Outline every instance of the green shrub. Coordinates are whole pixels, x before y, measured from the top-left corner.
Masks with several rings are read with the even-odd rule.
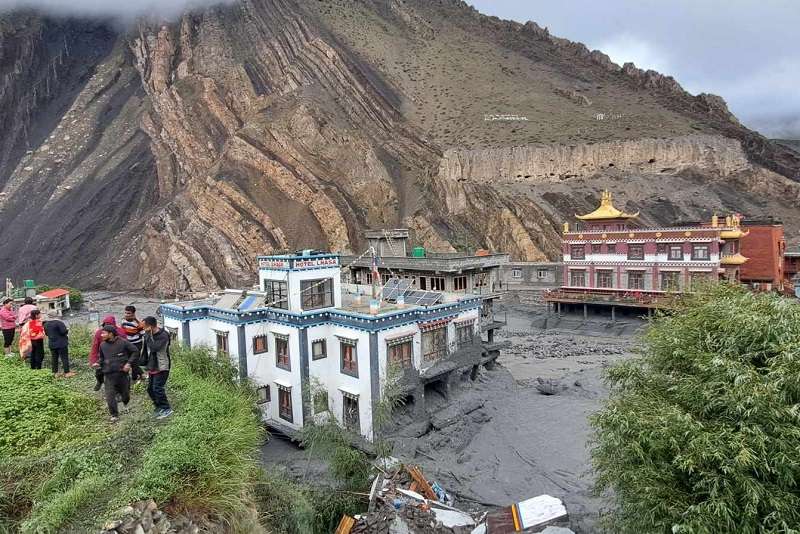
[[[725,284],[688,299],[673,314],[656,318],[646,336],[642,358],[613,367],[607,374],[613,389],[606,408],[592,418],[596,440],[592,454],[600,491],[613,490],[617,506],[611,518],[614,532],[645,533],[649,532],[736,533],[796,532],[800,521],[800,327],[800,305],[773,294],[755,294]]]
[[[234,382],[229,367],[206,351],[175,350],[168,390],[177,412],[171,419],[156,422],[152,417],[152,405],[141,390],[133,393],[132,409],[116,426],[107,424],[105,403],[90,390],[94,375],[81,361],[87,356],[93,331],[73,326],[70,333],[71,356],[79,362],[77,378],[55,380],[49,371],[32,371],[16,360],[0,360],[0,532],[46,533],[53,532],[91,532],[123,506],[136,500],[154,498],[160,503],[227,520],[233,531],[254,532],[247,522],[252,516],[252,497],[262,431],[251,387]]]
[[[337,480],[343,483],[345,488],[357,490],[362,490],[369,486],[371,471],[371,465],[366,454],[350,446],[337,446],[330,459],[330,464],[331,472]]]
[[[88,326],[82,325],[73,325],[69,327],[69,352],[71,361],[82,362],[86,362],[91,349],[94,333],[94,329]]]
[[[49,371],[33,371],[17,360],[1,359],[0,364],[0,460],[20,455],[33,456],[43,449],[51,449],[51,443],[68,442],[76,436],[85,436],[87,422],[98,421],[97,404],[83,395],[64,387],[57,383]]]
[[[230,380],[223,366],[205,360],[212,357],[206,350],[180,348],[173,355],[173,373],[170,378],[170,384],[180,399],[180,403],[169,423],[157,433],[135,478],[132,500],[152,498],[161,503],[172,501],[186,507],[213,511],[227,518],[244,513],[247,504],[244,500],[258,466],[258,448],[263,438],[259,418],[254,406],[254,393],[245,385],[241,386]],[[199,369],[204,375],[194,374]]]
[[[272,531],[283,534],[311,534],[315,532],[313,528],[315,512],[314,507],[303,487],[278,475],[261,470],[255,488],[254,494],[256,503],[262,516],[262,523]]]
[[[366,510],[366,498],[348,491],[337,490],[332,488],[315,488],[288,480],[279,474],[262,471],[255,486],[255,499],[262,516],[262,522],[269,531],[284,534],[326,534],[334,532],[343,514],[354,515]]]
[[[221,356],[211,349],[207,347],[190,348],[184,347],[173,347],[173,356],[179,360],[182,368],[187,372],[203,379],[211,380],[215,382],[232,386],[237,383],[238,374],[238,370],[233,364],[230,358],[226,356]]]

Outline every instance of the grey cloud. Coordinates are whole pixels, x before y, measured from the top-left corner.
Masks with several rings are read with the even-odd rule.
[[[121,20],[129,20],[142,16],[152,16],[169,19],[173,19],[188,9],[195,9],[220,4],[232,3],[237,0],[0,0],[0,13],[22,8],[31,8],[55,15],[96,17],[113,18]]]
[[[617,62],[632,61],[642,68],[651,68],[673,76],[691,93],[710,92],[724,97],[730,108],[742,122],[770,137],[788,137],[800,139],[800,63],[798,57],[797,32],[800,27],[800,7],[796,0],[585,0],[468,0],[481,12],[523,22],[532,19],[555,35],[584,43],[607,53]]]

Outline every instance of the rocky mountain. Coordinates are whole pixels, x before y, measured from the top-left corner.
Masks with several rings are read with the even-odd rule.
[[[800,229],[800,154],[741,126],[718,96],[688,94],[671,78],[627,64],[620,68],[601,53],[550,35],[546,29],[485,17],[459,0],[240,0],[234,4],[188,13],[171,23],[141,22],[126,31],[100,21],[54,18],[31,12],[7,13],[0,21],[0,111],[6,130],[0,144],[0,274],[131,290],[197,290],[251,283],[255,254],[305,247],[361,251],[363,228],[409,226],[420,243],[441,250],[481,247],[507,251],[519,259],[536,260],[557,257],[560,225],[575,212],[593,208],[598,191],[608,186],[625,210],[642,210],[645,223],[668,223],[731,210],[751,217],[784,219],[792,241]]]

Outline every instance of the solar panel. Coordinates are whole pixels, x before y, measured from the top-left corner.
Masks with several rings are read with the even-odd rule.
[[[408,291],[405,295],[405,300],[406,304],[411,304],[423,306],[428,306],[436,304],[442,299],[442,294],[437,292],[425,291],[418,290],[420,291]]]
[[[425,295],[419,300],[419,305],[424,306],[429,306],[437,304],[441,301],[442,297],[442,293],[435,293],[429,292]]]
[[[240,305],[238,309],[241,310],[248,310],[252,308],[257,301],[259,297],[256,295],[248,295],[245,299]]]
[[[393,278],[386,281],[382,291],[382,299],[388,301],[396,301],[397,297],[406,293],[411,288],[411,281],[404,279],[397,279]]]

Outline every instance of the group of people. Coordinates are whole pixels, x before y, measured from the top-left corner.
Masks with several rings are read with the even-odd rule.
[[[148,384],[147,391],[154,405],[154,414],[156,418],[161,419],[168,417],[173,413],[166,394],[166,384],[171,368],[170,347],[171,337],[165,329],[159,327],[156,317],[149,316],[140,321],[136,316],[136,307],[126,306],[122,323],[118,325],[115,317],[111,315],[104,318],[99,329],[95,332],[88,362],[95,371],[96,380],[95,391],[105,388],[105,396],[112,422],[116,422],[119,417],[119,400],[126,407],[130,400],[131,382],[141,382],[146,371]]]
[[[5,297],[0,313],[0,328],[3,334],[5,356],[13,356],[12,348],[15,338],[19,332],[18,344],[21,358],[29,361],[31,369],[41,369],[43,364],[45,355],[44,342],[46,337],[52,357],[52,371],[54,375],[68,377],[76,376],[74,372],[70,371],[68,348],[68,328],[63,321],[43,315],[35,305],[32,298],[27,297],[17,312],[13,307],[13,300]],[[59,361],[64,371],[59,373]]]
[[[95,371],[96,380],[95,391],[105,388],[105,396],[112,423],[119,420],[119,400],[126,407],[130,400],[131,382],[136,383],[142,382],[147,374],[147,391],[154,405],[154,416],[159,419],[169,417],[173,413],[166,394],[166,386],[171,366],[169,333],[159,326],[155,317],[149,316],[140,321],[136,316],[136,308],[131,305],[125,307],[123,320],[119,326],[113,314],[105,317],[94,335],[88,363]],[[28,297],[20,308],[15,312],[12,299],[6,297],[0,310],[0,328],[3,332],[5,356],[14,356],[12,347],[17,333],[20,358],[29,361],[31,369],[41,369],[45,357],[44,342],[46,337],[51,354],[53,374],[59,377],[71,377],[77,374],[70,370],[68,328],[62,320],[41,315],[41,311],[35,306],[32,298]],[[59,372],[59,361],[63,368],[63,373]]]

